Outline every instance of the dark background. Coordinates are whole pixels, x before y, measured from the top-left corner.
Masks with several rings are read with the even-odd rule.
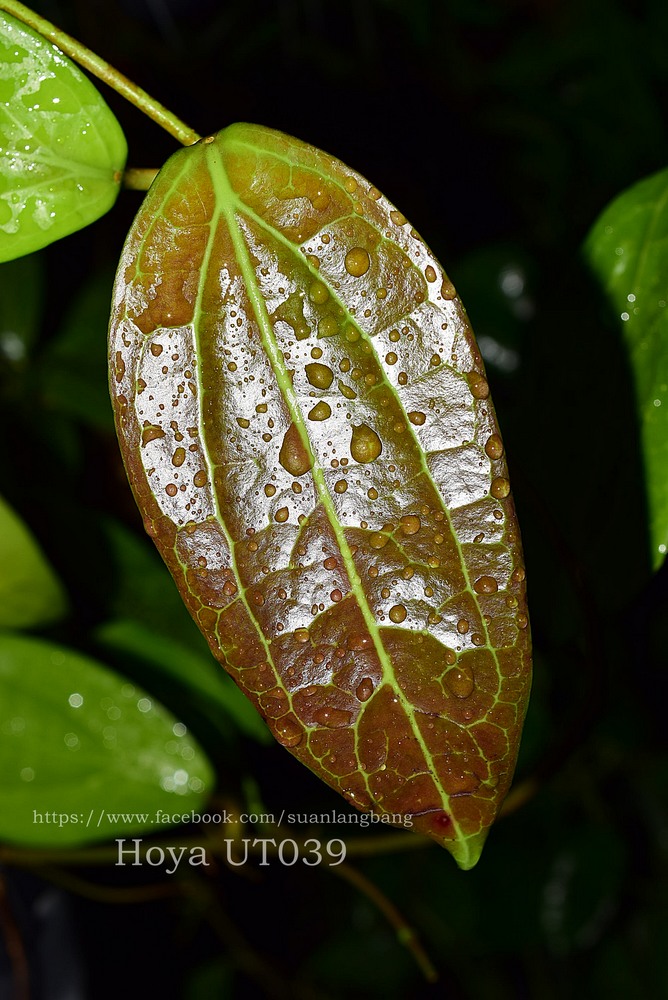
[[[494,828],[477,869],[464,874],[435,846],[352,861],[395,903],[418,934],[442,979],[430,987],[382,914],[354,887],[323,869],[221,869],[205,888],[179,884],[165,899],[107,901],[99,886],[137,890],[148,880],[102,870],[78,872],[88,885],[67,894],[74,964],[90,998],[387,997],[446,996],[455,1000],[668,997],[668,823],[665,703],[667,694],[666,573],[651,576],[632,384],[618,331],[583,261],[580,244],[605,204],[621,190],[667,164],[668,8],[664,1],[500,0],[282,0],[276,3],[202,0],[42,0],[37,10],[86,43],[204,134],[243,119],[284,130],[332,153],[368,177],[402,210],[437,254],[462,296],[483,350],[506,447],[524,537],[535,648],[535,683],[517,778],[536,778],[537,794]],[[5,442],[0,488],[31,525],[72,595],[72,616],[50,635],[91,651],[96,627],[131,599],[140,615],[142,581],[124,582],[104,527],[112,519],[142,535],[118,457],[105,389],[105,312],[115,261],[142,196],[126,191],[109,217],[39,254],[44,286],[39,334],[24,363],[3,359],[2,422],[15,429]],[[222,796],[239,803],[254,780],[268,809],[338,809],[338,801],[279,748],[216,732],[193,724],[218,768]],[[177,146],[167,135],[103,87],[129,138],[129,166],[159,167]],[[63,340],[62,331],[83,296],[89,340]],[[14,891],[26,907],[43,884],[14,873]],[[56,982],[35,939],[27,943],[36,974]],[[191,627],[161,621],[148,594],[145,617],[160,632]]]

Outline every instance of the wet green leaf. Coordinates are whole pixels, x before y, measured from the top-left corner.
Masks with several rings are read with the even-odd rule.
[[[29,529],[7,503],[0,496],[0,628],[28,628],[46,625],[62,617],[66,611],[67,601],[64,590]]]
[[[666,283],[668,268],[668,171],[663,171],[638,183],[619,196],[606,208],[593,227],[585,243],[585,252],[590,264],[602,285],[619,320],[635,382],[636,406],[644,458],[652,561],[656,568],[663,562],[668,546],[668,287]]]
[[[0,12],[0,261],[6,261],[32,252],[95,221],[112,207],[117,195],[128,149],[122,130],[98,91],[70,60],[44,38],[9,15]]]
[[[523,563],[505,459],[479,351],[454,288],[430,251],[401,214],[364,178],[320,151],[274,131],[238,124],[174,155],[155,181],[132,227],[118,271],[110,337],[110,377],[117,427],[130,480],[146,524],[212,650],[261,712],[278,741],[359,809],[414,818],[414,827],[445,845],[465,869],[476,863],[490,824],[510,784],[528,695],[530,666]]]
[[[0,816],[0,839],[26,844],[67,846],[165,827],[165,821],[156,821],[156,810],[182,815],[200,807],[212,790],[213,776],[207,758],[182,725],[148,694],[98,663],[71,650],[31,638],[0,634],[0,789],[3,806]]]

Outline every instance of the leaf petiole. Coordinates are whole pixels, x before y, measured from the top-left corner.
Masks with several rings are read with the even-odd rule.
[[[179,141],[184,146],[191,145],[199,140],[201,136],[140,87],[128,79],[112,66],[77,40],[73,38],[16,0],[0,0],[0,9],[13,16],[53,43],[65,54],[94,76],[105,83]]]
[[[122,183],[124,188],[130,190],[147,191],[150,187],[153,181],[159,172],[157,168],[127,168],[123,174]]]

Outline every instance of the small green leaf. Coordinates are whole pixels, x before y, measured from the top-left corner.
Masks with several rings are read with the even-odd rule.
[[[636,404],[644,458],[652,560],[656,569],[662,564],[668,547],[668,283],[668,171],[664,170],[640,182],[624,192],[607,207],[592,228],[585,245],[585,254],[619,318],[635,382]]]
[[[27,628],[46,625],[58,619],[65,613],[67,602],[63,588],[45,558],[36,541],[24,523],[6,502],[0,497],[0,628]]]
[[[6,261],[32,252],[95,221],[112,207],[116,198],[128,151],[122,129],[96,89],[71,61],[52,44],[8,14],[0,13],[0,261]]]
[[[0,795],[3,805],[0,815],[0,838],[22,844],[72,846],[127,833],[163,828],[167,821],[157,815],[159,809],[168,814],[185,814],[200,807],[212,790],[213,774],[207,758],[182,725],[148,694],[98,663],[75,652],[40,640],[6,634],[0,636]]]

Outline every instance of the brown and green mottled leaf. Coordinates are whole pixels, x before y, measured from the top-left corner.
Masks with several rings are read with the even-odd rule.
[[[154,183],[128,237],[117,276],[110,337],[111,386],[119,436],[132,487],[146,524],[212,650],[266,719],[277,740],[358,809],[413,817],[415,827],[446,846],[464,869],[476,864],[486,835],[511,782],[530,682],[529,640],[522,555],[503,449],[481,360],[462,305],[434,256],[400,213],[361,176],[315,148],[266,128],[237,124],[172,156]]]

